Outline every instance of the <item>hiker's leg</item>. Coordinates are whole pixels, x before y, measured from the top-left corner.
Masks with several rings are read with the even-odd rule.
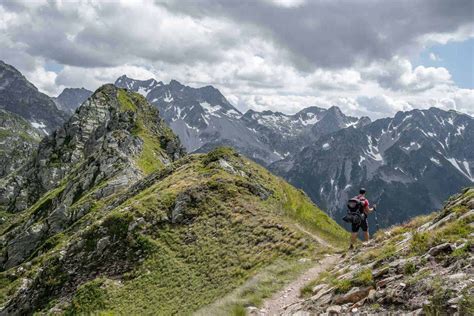
[[[366,231],[364,231],[364,237],[365,241],[368,241],[369,239],[369,234],[368,230]]]
[[[356,232],[352,232],[351,237],[351,245],[354,245],[356,241],[357,237],[357,233]]]

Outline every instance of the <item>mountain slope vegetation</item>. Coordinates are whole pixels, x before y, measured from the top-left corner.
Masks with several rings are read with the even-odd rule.
[[[328,249],[310,238],[305,231],[310,231],[331,245],[339,246],[347,236],[346,232],[311,202],[305,194],[229,148],[219,148],[207,154],[185,155],[176,137],[141,95],[108,85],[99,89],[81,106],[67,123],[42,142],[37,152],[27,166],[5,179],[0,196],[4,213],[15,214],[0,226],[0,260],[3,270],[0,274],[1,314],[21,314],[37,312],[91,313],[98,312],[149,314],[189,313],[220,298],[277,260],[296,260]]]

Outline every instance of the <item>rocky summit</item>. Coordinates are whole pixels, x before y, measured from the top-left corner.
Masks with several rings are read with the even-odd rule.
[[[42,140],[36,152],[24,166],[1,180],[0,271],[0,315],[20,315],[36,313],[68,313],[161,314],[190,313],[214,302],[240,287],[254,275],[261,273],[272,278],[282,275],[293,276],[306,267],[320,253],[339,246],[348,237],[346,232],[311,202],[305,194],[229,148],[218,148],[207,154],[185,155],[178,139],[164,123],[156,110],[139,94],[108,84],[98,89],[63,126]],[[260,286],[272,291],[282,283],[262,281]],[[235,306],[231,304],[221,307],[228,312],[232,311]],[[260,293],[252,300],[263,299]]]
[[[469,188],[462,193],[451,197],[442,210],[429,215],[415,218],[405,224],[378,232],[374,240],[342,258],[335,266],[304,287],[301,292],[304,299],[286,308],[283,315],[341,315],[345,314],[372,315],[400,314],[407,315],[474,315],[474,269],[472,263],[474,259],[474,188]]]
[[[0,206],[5,217],[13,217],[15,222],[2,237],[2,253],[0,264],[5,268],[17,265],[25,260],[48,238],[67,229],[70,225],[92,210],[96,202],[112,194],[123,190],[156,169],[162,168],[182,156],[183,151],[178,140],[161,120],[156,109],[150,106],[142,96],[119,89],[112,85],[105,85],[96,91],[64,126],[42,140],[37,150],[29,161],[15,172],[0,180]]]

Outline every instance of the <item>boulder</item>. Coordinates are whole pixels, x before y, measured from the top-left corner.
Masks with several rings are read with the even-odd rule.
[[[395,275],[381,280],[376,284],[376,288],[381,288],[383,287],[389,283],[398,279],[402,278],[404,276],[400,274],[399,275]]]
[[[370,302],[375,302],[376,300],[376,290],[372,289],[369,292],[368,297],[367,295],[367,300]]]
[[[428,252],[428,254],[435,257],[439,255],[440,254],[447,254],[452,252],[455,248],[449,243],[445,243],[441,244],[431,248]]]
[[[367,287],[362,288],[356,287],[352,288],[348,293],[334,297],[332,301],[334,304],[341,305],[349,302],[354,303],[355,303],[363,299],[368,296],[369,292],[373,289],[372,285]]]
[[[339,315],[342,311],[342,307],[338,305],[330,305],[326,310],[326,311],[328,314],[329,315]]]

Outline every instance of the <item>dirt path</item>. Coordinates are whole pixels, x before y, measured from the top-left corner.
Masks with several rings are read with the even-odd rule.
[[[301,301],[299,297],[301,288],[303,287],[309,282],[317,277],[319,273],[325,271],[340,259],[340,255],[335,254],[331,255],[328,255],[317,263],[311,268],[305,272],[292,282],[265,302],[263,307],[260,311],[260,315],[282,315],[286,306],[292,305]]]
[[[298,224],[294,225],[301,231],[308,235],[322,245],[332,250],[337,250],[335,247],[330,244],[320,237],[305,229],[305,228]]]

